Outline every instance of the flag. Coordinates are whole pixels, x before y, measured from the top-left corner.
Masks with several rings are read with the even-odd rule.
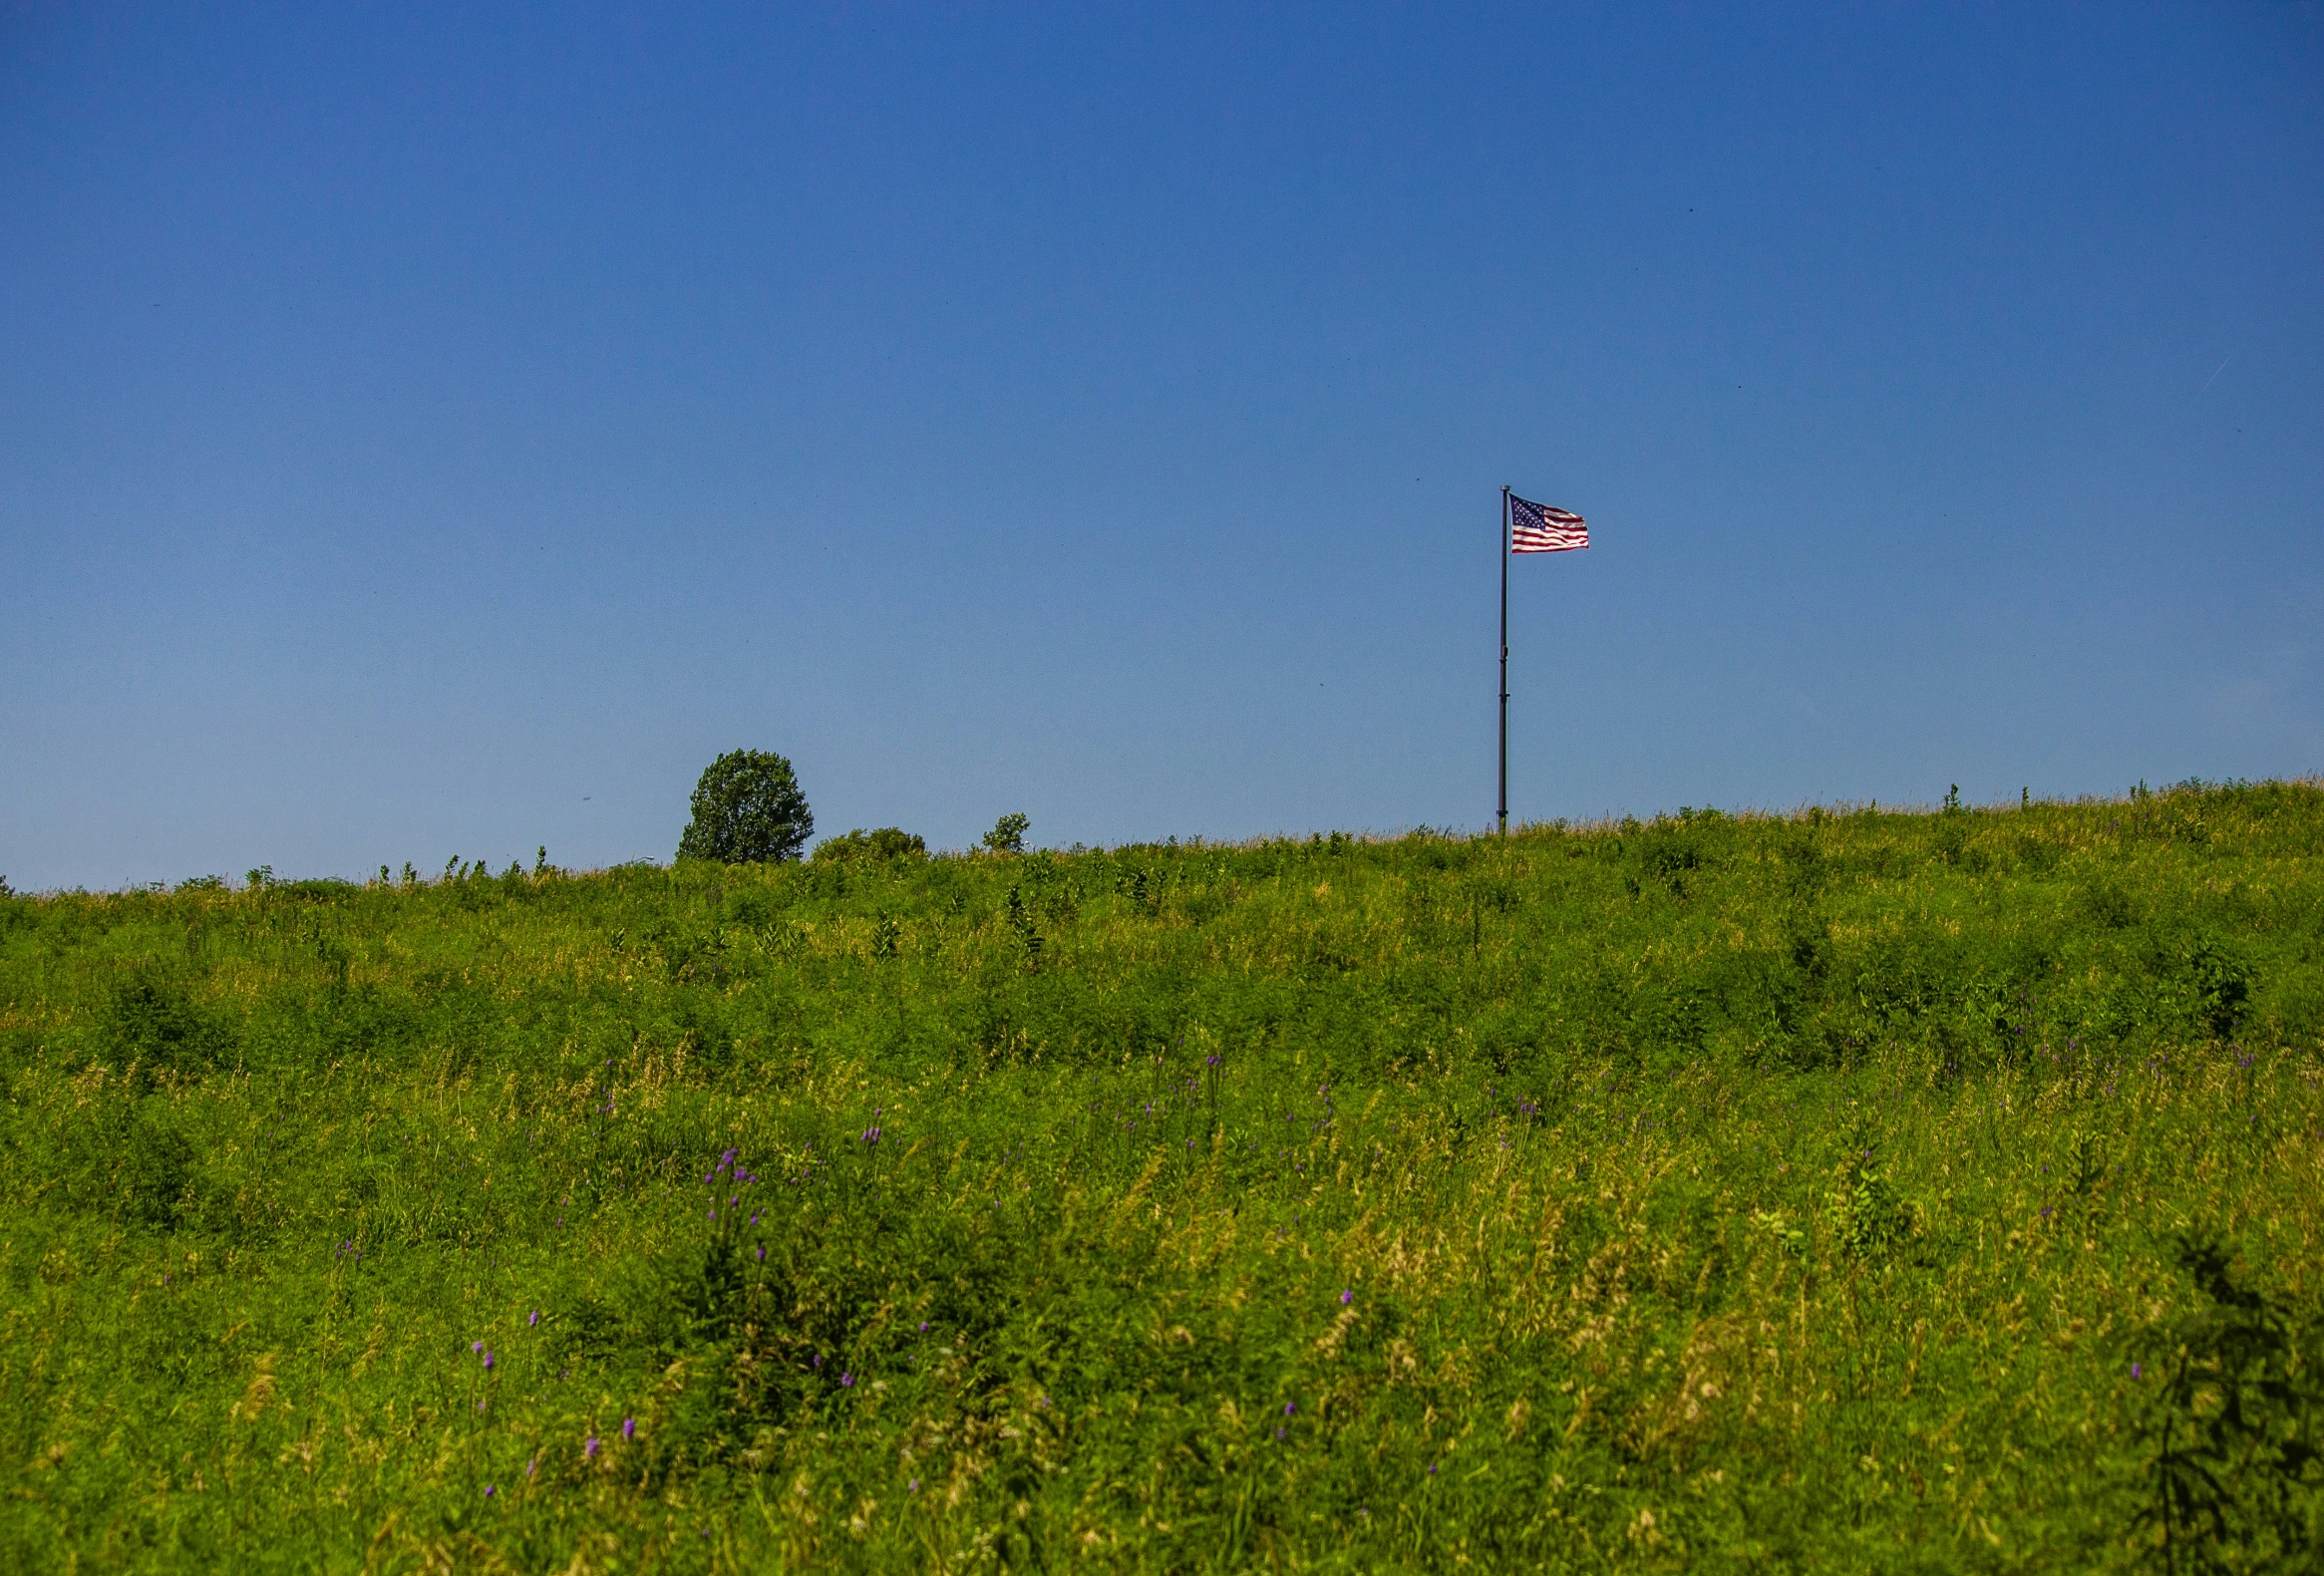
[[[1589,547],[1588,534],[1582,516],[1563,509],[1532,502],[1510,494],[1511,520],[1509,551],[1514,553],[1562,551]]]

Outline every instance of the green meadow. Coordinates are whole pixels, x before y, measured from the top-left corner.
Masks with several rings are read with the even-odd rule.
[[[1531,825],[1503,839],[1419,835],[879,859],[876,838],[799,864],[558,870],[544,859],[354,883],[272,878],[0,901],[0,1566],[16,1571],[1527,1570],[1790,1571],[2316,1570],[2324,1527],[2324,784],[2185,785],[2122,800]]]

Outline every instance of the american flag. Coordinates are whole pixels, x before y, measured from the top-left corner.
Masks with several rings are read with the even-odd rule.
[[[1563,509],[1532,502],[1510,494],[1511,524],[1509,550],[1513,553],[1562,551],[1589,547],[1584,517]]]

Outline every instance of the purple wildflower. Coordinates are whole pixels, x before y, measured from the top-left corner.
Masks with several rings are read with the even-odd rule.
[[[485,1370],[490,1373],[496,1366],[496,1354],[488,1350],[483,1355],[482,1363]]]
[[[529,1459],[524,1470],[528,1479],[535,1475],[537,1464],[537,1455]]]
[[[841,1377],[839,1382],[842,1388],[851,1388],[855,1383],[854,1378],[851,1373],[844,1373]]]
[[[929,1327],[927,1321],[921,1321],[919,1325],[919,1332],[925,1334]]]
[[[485,1344],[480,1340],[472,1342],[472,1354],[482,1353],[485,1349]]]
[[[766,1260],[766,1248],[762,1243],[756,1250],[758,1261],[762,1263]]]
[[[490,1498],[495,1496],[497,1492],[496,1486],[492,1484],[488,1483],[485,1487],[484,1491],[485,1497]]]
[[[625,1440],[633,1440],[635,1433],[635,1422],[633,1417],[625,1417],[622,1426],[622,1433]]]
[[[1287,1402],[1284,1408],[1284,1415],[1287,1418],[1295,1414],[1295,1404]]]
[[[1352,1303],[1352,1289],[1344,1289],[1342,1293],[1341,1300],[1343,1307]]]
[[[600,1440],[593,1433],[584,1440],[584,1459],[594,1459],[600,1447]]]
[[[2134,1362],[2131,1366],[2131,1376],[2135,1381],[2143,1378],[2143,1368],[2142,1364],[2138,1362]]]
[[[536,1327],[540,1318],[540,1313],[536,1310],[529,1315],[528,1322],[528,1327]]]

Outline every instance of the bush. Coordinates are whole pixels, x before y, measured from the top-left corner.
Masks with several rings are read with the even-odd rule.
[[[159,1230],[174,1228],[185,1190],[195,1171],[192,1143],[161,1114],[167,1107],[158,1100],[155,1112],[140,1109],[140,1103],[117,1097],[93,1102],[77,1111],[66,1129],[56,1178],[61,1198],[85,1213]]]
[[[867,832],[858,827],[843,835],[827,839],[817,846],[813,857],[818,862],[840,861],[882,862],[926,859],[927,852],[923,838],[894,827],[881,827]]]
[[[2150,1529],[2164,1570],[2210,1571],[2315,1568],[2297,1554],[2305,1546],[2313,1558],[2317,1502],[2324,1487],[2324,1458],[2315,1446],[2312,1420],[2324,1399],[2316,1380],[2320,1328],[2314,1318],[2235,1280],[2223,1245],[2200,1237],[2181,1237],[2177,1256],[2202,1298],[2199,1309],[2154,1331],[2146,1342],[2157,1388],[2145,1401],[2141,1428],[2150,1452],[2146,1467],[2147,1501],[2136,1519]]]
[[[120,978],[99,1024],[102,1043],[123,1068],[136,1063],[148,1077],[165,1071],[182,1077],[196,1076],[226,1062],[233,1053],[233,1033],[199,1009],[183,986],[149,965]]]
[[[999,853],[1021,853],[1024,847],[1024,834],[1029,827],[1029,816],[1020,812],[1012,812],[999,817],[994,826],[982,839],[984,848]]]
[[[734,863],[777,862],[796,858],[815,828],[812,812],[787,758],[771,753],[739,750],[721,756],[704,771],[691,797],[692,818],[682,835],[676,857]]]

